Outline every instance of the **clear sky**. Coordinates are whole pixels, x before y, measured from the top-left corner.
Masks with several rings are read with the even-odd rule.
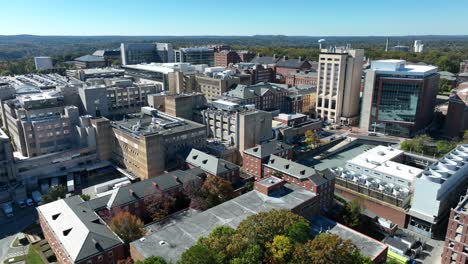
[[[28,34],[43,35],[241,35],[270,34],[324,36],[357,36],[378,35],[382,36],[403,35],[468,35],[468,0],[315,0],[148,0],[0,0],[0,35]]]

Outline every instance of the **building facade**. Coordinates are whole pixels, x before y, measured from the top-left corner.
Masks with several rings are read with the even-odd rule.
[[[235,64],[242,61],[238,53],[234,51],[223,50],[219,52],[217,52],[215,53],[214,58],[215,63],[214,64],[215,66],[226,67],[230,64]]]
[[[317,85],[317,72],[313,71],[290,71],[284,76],[286,76],[285,83],[289,86],[312,85],[315,86]]]
[[[93,68],[101,68],[106,66],[106,62],[104,58],[99,56],[89,55],[85,55],[74,59],[74,63],[76,67],[76,68],[80,69]]]
[[[458,205],[454,208],[451,209],[449,218],[448,222],[447,231],[443,248],[442,258],[441,263],[444,264],[460,263],[464,263],[468,262],[468,197],[466,194],[463,196],[461,196]]]
[[[171,44],[167,43],[122,43],[120,47],[122,65],[129,65],[145,63],[169,63],[174,62],[174,52]]]
[[[189,168],[198,168],[202,170],[206,175],[211,176],[215,176],[220,177],[234,184],[239,183],[240,179],[239,175],[240,167],[230,162],[216,157],[208,154],[202,151],[193,148],[185,160]]]
[[[193,64],[205,64],[211,67],[215,65],[214,55],[215,53],[213,48],[205,47],[195,47],[191,48],[180,48],[179,50],[175,50],[175,62],[185,62]]]
[[[287,159],[292,159],[292,153],[293,147],[289,145],[285,144],[280,141],[271,141],[266,143],[257,145],[254,147],[247,149],[243,150],[243,171],[253,176],[256,181],[264,177],[263,170],[263,165],[268,163],[269,159],[271,155],[275,155]]]
[[[439,75],[436,67],[432,66],[411,65],[407,65],[404,60],[382,60],[372,62],[371,69],[367,71],[363,96],[361,114],[360,128],[365,131],[373,131],[394,136],[407,137],[412,137],[419,131],[425,128],[432,122],[438,87]]]
[[[360,92],[364,51],[360,49],[338,48],[322,49],[319,58],[318,78],[316,106],[318,116],[324,119],[329,120],[333,123],[348,125],[358,125]]]

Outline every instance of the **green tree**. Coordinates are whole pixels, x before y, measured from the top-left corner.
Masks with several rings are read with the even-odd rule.
[[[230,264],[258,264],[262,263],[263,253],[261,247],[257,244],[253,243],[250,243],[246,245],[247,246],[243,249],[242,253],[235,257],[230,261]]]
[[[360,225],[361,215],[364,208],[363,207],[362,201],[359,199],[355,199],[347,203],[344,208],[343,215],[343,221],[346,225],[351,227],[354,228],[358,227]]]
[[[293,244],[290,239],[286,236],[282,235],[278,235],[273,238],[273,240],[271,243],[267,243],[266,247],[267,249],[267,262],[275,264],[279,264],[288,263],[289,261],[294,248]]]
[[[309,224],[302,221],[300,222],[294,223],[287,231],[287,235],[291,240],[292,242],[297,243],[304,243],[310,239],[310,237],[311,229]]]
[[[89,201],[91,198],[89,194],[80,194],[80,197],[85,201]]]
[[[114,216],[111,221],[110,227],[126,244],[140,238],[144,235],[145,231],[143,222],[137,217],[126,211],[121,211]]]
[[[208,176],[203,184],[202,188],[202,192],[209,207],[212,207],[231,199],[235,196],[234,191],[230,182],[218,176]]]
[[[54,185],[49,188],[48,193],[42,196],[42,203],[45,204],[61,199],[65,198],[66,194],[66,190],[64,186],[60,185]]]
[[[298,245],[295,249],[291,263],[298,264],[320,264],[337,263],[344,264],[367,263],[371,263],[370,259],[362,255],[357,248],[350,240],[343,240],[338,235],[323,233],[318,235],[313,239],[302,245]]]
[[[178,262],[178,264],[222,264],[217,259],[214,253],[208,248],[202,244],[198,243],[197,243],[184,252]]]
[[[456,143],[454,143],[444,140],[438,140],[436,143],[437,154],[438,156],[442,156],[446,154],[456,147]]]
[[[162,257],[156,256],[152,256],[148,258],[147,258],[142,261],[136,261],[135,264],[167,264],[167,262]]]
[[[438,93],[447,93],[451,91],[454,87],[453,88],[452,82],[446,79],[441,79],[440,78],[439,83]]]
[[[225,226],[219,226],[212,231],[206,238],[202,238],[197,242],[203,245],[211,251],[213,255],[219,263],[225,263],[229,256],[227,249],[228,245],[231,243],[235,230],[229,227]]]
[[[467,144],[468,144],[468,130],[465,130],[463,136],[462,143]]]

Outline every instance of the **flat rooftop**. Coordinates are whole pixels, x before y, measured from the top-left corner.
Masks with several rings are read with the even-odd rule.
[[[367,151],[366,151],[352,159],[347,162],[347,163],[351,164],[365,168],[372,169],[376,168],[376,167],[384,164],[385,162],[390,161],[403,154],[404,152],[401,150],[391,147],[381,146],[381,145],[373,148]]]
[[[399,74],[399,73],[407,75],[423,75],[425,76],[430,74],[437,73],[438,69],[436,66],[428,65],[423,65],[409,64],[404,60],[392,59],[387,60],[376,60],[371,62],[371,69],[376,71],[380,73]]]
[[[372,259],[372,260],[381,255],[383,251],[387,250],[388,246],[383,243],[378,241],[363,234],[350,228],[333,221],[327,218],[320,216],[316,216],[311,219],[309,219],[313,235],[317,235],[323,232],[334,234],[345,240],[349,239],[360,251],[364,255]]]
[[[288,184],[284,184],[285,191],[268,196],[255,190],[242,195],[205,211],[199,213],[191,211],[174,216],[163,224],[153,224],[147,228],[153,233],[142,239],[132,242],[131,245],[145,258],[152,256],[160,256],[168,261],[175,262],[179,259],[183,252],[192,246],[201,237],[205,237],[216,227],[223,225],[235,228],[247,217],[261,212],[265,212],[274,209],[291,209],[315,197],[315,194],[311,192],[294,185]]]
[[[126,65],[122,67],[125,68],[140,70],[144,70],[154,72],[159,72],[165,74],[167,74],[173,72],[178,72],[178,71],[182,72],[195,71],[195,69],[191,63],[151,63],[147,64],[144,64]]]
[[[405,179],[411,182],[423,172],[423,170],[416,167],[411,166],[396,162],[392,161],[387,161],[382,165],[375,168],[374,167],[374,171],[380,172],[384,174],[393,175],[397,176],[400,178]]]

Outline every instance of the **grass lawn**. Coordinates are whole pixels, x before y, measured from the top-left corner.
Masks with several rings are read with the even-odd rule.
[[[29,247],[28,253],[26,257],[26,263],[31,264],[42,264],[44,263],[38,252],[40,252],[40,249],[38,245],[37,244]]]
[[[15,236],[15,240],[14,240],[12,245],[14,246],[12,247],[17,247],[21,245],[19,241],[18,235],[16,238]]]

